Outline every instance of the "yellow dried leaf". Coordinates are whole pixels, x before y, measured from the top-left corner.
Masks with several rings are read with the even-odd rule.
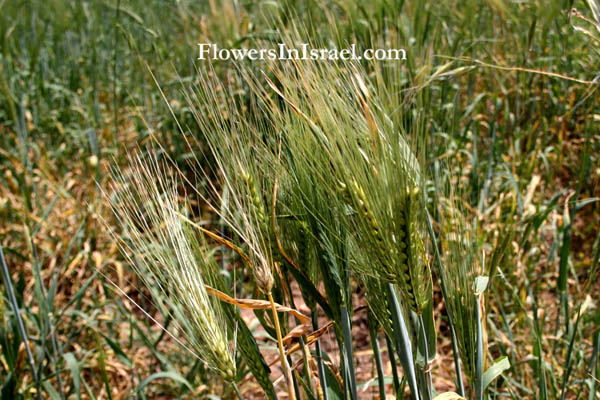
[[[245,309],[271,309],[270,301],[253,299],[236,299],[231,297],[220,291],[209,286],[206,286],[206,289],[209,294],[219,297],[221,300]],[[301,324],[309,324],[310,318],[294,309],[275,303],[275,306],[278,312],[287,312],[297,317]]]

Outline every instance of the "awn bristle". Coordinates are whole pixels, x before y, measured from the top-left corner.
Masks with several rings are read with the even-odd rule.
[[[266,256],[265,251],[253,251],[253,275],[259,288],[266,294],[270,293],[274,284],[274,280],[271,263],[275,254],[278,254],[274,247],[273,241],[270,234],[271,230],[269,224],[265,206],[252,176],[243,169],[241,169],[241,176],[245,183],[248,196],[250,199],[248,214],[242,217],[245,219],[250,217],[251,219],[246,221],[245,230],[248,238],[254,238],[259,239],[260,244],[257,248],[267,249],[270,256]],[[256,226],[256,230],[252,227]]]
[[[463,214],[453,201],[446,199],[441,199],[445,209],[443,214],[441,239],[443,264],[442,274],[446,277],[448,295],[446,301],[447,310],[454,323],[460,357],[463,363],[466,374],[471,378],[475,378],[475,359],[477,352],[477,307],[479,307],[477,296],[474,295],[473,283],[478,275],[480,275],[477,247],[470,237],[470,229]]]
[[[380,278],[398,285],[402,290],[403,295],[410,308],[419,315],[427,304],[428,298],[427,294],[431,284],[428,270],[423,241],[417,220],[419,213],[419,189],[415,187],[411,190],[407,190],[400,200],[401,205],[396,211],[395,225],[396,229],[392,237],[392,247],[386,242],[364,191],[356,181],[352,179],[349,186],[340,183],[345,200],[356,207],[359,215],[363,217],[370,234],[378,261],[378,268],[377,273]]]
[[[431,276],[425,250],[422,221],[424,202],[422,198],[420,164],[413,151],[418,145],[409,143],[408,133],[399,126],[394,126],[390,114],[375,96],[369,96],[365,81],[360,76],[357,66],[345,67],[335,64],[298,63],[274,68],[279,83],[278,91],[293,111],[283,114],[284,142],[289,148],[290,167],[297,175],[308,174],[314,176],[314,187],[303,189],[312,192],[327,192],[327,206],[337,214],[336,218],[356,239],[359,251],[366,252],[370,258],[368,265],[356,265],[356,271],[397,284],[407,305],[420,315],[431,297]],[[421,120],[411,122],[413,139],[418,142],[425,128]],[[320,211],[308,202],[307,209],[310,215],[320,216]],[[341,90],[328,90],[333,84]],[[336,186],[332,194],[332,183]]]
[[[419,206],[419,188],[414,188],[406,193],[403,200],[403,205],[396,221],[399,226],[397,237],[394,238],[397,243],[396,248],[399,254],[397,258],[401,261],[398,266],[400,270],[398,284],[402,288],[408,303],[412,310],[420,314],[427,304],[428,298],[427,294],[431,287],[431,276],[429,272],[423,240],[418,224]]]
[[[133,162],[130,179],[125,178],[122,172],[113,171],[114,180],[122,186],[110,200],[111,207],[124,231],[123,238],[117,237],[123,251],[147,286],[152,290],[160,290],[168,300],[167,312],[171,314],[183,330],[195,354],[228,381],[234,379],[236,369],[234,356],[227,337],[227,327],[220,303],[208,295],[203,274],[210,270],[205,261],[202,247],[179,212],[181,203],[177,192],[177,181],[169,177],[164,167],[154,158],[147,164],[137,157]]]

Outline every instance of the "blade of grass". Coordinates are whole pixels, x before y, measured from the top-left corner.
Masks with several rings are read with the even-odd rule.
[[[327,379],[325,370],[325,366],[323,360],[323,353],[321,347],[320,340],[316,340],[315,345],[317,362],[317,366],[319,377],[323,398],[323,400],[329,400],[329,397],[327,383]],[[315,331],[319,328],[318,323],[318,309],[316,306],[312,313],[312,326]]]
[[[344,340],[343,342],[345,361],[344,365],[345,371],[349,380],[348,382],[351,398],[354,400],[358,400],[356,377],[354,367],[354,362],[351,331],[351,323],[347,308],[344,305],[340,308],[342,320],[341,322]]]
[[[568,269],[571,250],[573,223],[576,213],[578,209],[576,205],[580,195],[583,185],[589,178],[589,172],[591,163],[590,146],[590,138],[592,129],[587,129],[584,146],[584,151],[581,157],[581,162],[579,166],[577,184],[574,192],[566,198],[564,216],[567,220],[563,230],[563,239],[560,254],[558,289],[561,303],[564,313],[565,332],[568,334],[570,321],[569,314],[569,294],[567,289],[568,283]]]
[[[73,389],[77,398],[77,399],[81,399],[81,389],[80,366],[76,359],[74,354],[71,352],[64,354],[64,359],[67,366],[71,373],[73,381]]]
[[[386,344],[388,355],[392,369],[392,373],[393,381],[394,392],[397,398],[400,396],[400,387],[401,389],[400,381],[398,375],[397,366],[395,357],[394,348],[393,344],[388,335],[385,335]]]
[[[581,305],[577,313],[577,318],[572,332],[567,351],[565,363],[566,363],[566,367],[563,374],[561,389],[561,393],[560,400],[565,400],[567,393],[568,389],[568,385],[573,366],[572,364],[574,345],[578,330],[579,323],[581,319]]]
[[[96,345],[98,352],[98,361],[102,376],[102,380],[104,384],[105,388],[107,392],[107,396],[109,400],[113,400],[111,388],[108,378],[108,374],[106,368],[105,359],[105,355],[101,340],[101,335],[97,330],[95,334],[96,341]]]
[[[32,375],[36,386],[38,400],[42,400],[40,383],[28,338],[22,318],[20,314],[18,304],[14,292],[10,275],[4,256],[2,245],[0,243],[0,258],[5,285],[17,322],[19,331],[27,353],[28,362],[32,371]]]
[[[479,277],[475,279],[474,290],[477,300],[477,307],[475,307],[476,313],[477,335],[477,348],[475,366],[475,373],[474,392],[475,400],[483,400],[484,382],[483,383],[484,356],[485,349],[484,348],[482,303],[483,297],[482,293],[487,285],[487,277]]]
[[[381,355],[379,345],[377,338],[377,323],[376,319],[373,314],[369,312],[367,320],[368,324],[372,348],[377,371],[377,375],[379,391],[381,399],[385,399],[386,395],[385,384],[385,380]]]
[[[426,381],[426,389],[427,399],[431,400],[433,397],[432,389],[433,385],[432,379],[429,362],[429,354],[428,336],[426,331],[426,327],[422,313],[419,317],[419,324],[421,332],[423,338],[422,343],[424,362],[424,373]]]
[[[387,283],[387,291],[388,299],[390,304],[397,350],[404,373],[412,393],[412,395],[415,400],[419,400],[419,393],[413,359],[412,347],[407,328],[394,287],[392,283]]]
[[[34,234],[31,234],[27,225],[25,225],[25,236],[32,256],[35,275],[35,290],[42,313],[41,318],[44,333],[44,337],[49,334],[52,348],[52,352],[50,356],[52,360],[52,364],[57,365],[60,358],[62,358],[62,351],[59,357],[59,346],[56,337],[54,324],[53,320],[54,304],[49,301],[48,294],[41,275],[41,267],[38,255],[37,246],[34,241]],[[58,387],[58,392],[61,398],[65,398],[61,374],[56,374]],[[40,226],[43,222],[45,218],[40,221]],[[48,207],[48,213],[52,205]]]
[[[598,368],[599,359],[598,355],[600,350],[600,330],[597,330],[594,335],[594,347],[593,354],[590,360],[590,363],[588,373],[591,377],[590,381],[591,381],[589,393],[589,400],[592,400],[596,398],[596,385],[599,380],[600,382],[600,368]],[[597,324],[600,323],[600,315],[596,318]]]

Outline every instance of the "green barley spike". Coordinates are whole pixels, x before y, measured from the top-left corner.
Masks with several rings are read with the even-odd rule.
[[[369,308],[378,321],[383,327],[387,335],[393,336],[393,325],[391,313],[387,298],[381,294],[386,292],[385,283],[381,280],[367,275],[363,275],[363,281],[366,290],[365,295]]]
[[[396,275],[394,270],[391,266],[391,264],[386,246],[384,237],[382,235],[375,217],[370,208],[364,191],[355,180],[352,180],[350,190],[345,184],[341,184],[342,188],[342,192],[345,200],[351,204],[356,204],[358,211],[368,222],[375,244],[376,254],[380,265],[382,277],[391,282],[396,281]],[[353,203],[352,201],[353,196],[357,200]]]

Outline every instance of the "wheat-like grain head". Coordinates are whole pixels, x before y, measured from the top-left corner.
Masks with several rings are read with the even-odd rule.
[[[357,265],[357,271],[398,284],[405,300],[412,310],[420,314],[431,296],[431,276],[425,250],[423,179],[419,161],[414,153],[424,129],[424,122],[416,116],[408,127],[394,125],[385,108],[370,94],[357,66],[346,66],[330,63],[297,63],[273,66],[280,85],[275,89],[292,109],[284,116],[285,140],[293,167],[308,169],[313,178],[314,192],[327,192],[331,206],[337,208],[338,218],[355,237],[359,249],[369,255],[370,265]],[[308,204],[309,212],[318,213],[316,209]],[[304,130],[298,126],[298,121],[304,122]]]
[[[474,293],[473,284],[476,277],[482,274],[478,257],[478,246],[472,234],[472,227],[458,203],[454,199],[458,197],[453,193],[441,199],[442,211],[441,240],[441,254],[443,262],[443,267],[441,272],[444,276],[447,287],[446,307],[455,327],[459,352],[466,373],[472,380],[475,376],[475,357],[477,353],[477,314],[478,300]]]
[[[177,192],[177,180],[168,175],[166,167],[151,156],[147,162],[138,157],[132,158],[131,168],[126,174],[119,170],[113,170],[113,176],[118,188],[110,198],[110,205],[122,229],[122,235],[116,236],[123,251],[136,269],[137,273],[149,288],[157,289],[170,301],[167,310],[182,329],[195,354],[225,379],[232,380],[236,372],[235,359],[228,338],[228,332],[220,302],[208,296],[205,286],[206,273],[212,270],[206,263],[203,247],[182,217],[183,205]]]

